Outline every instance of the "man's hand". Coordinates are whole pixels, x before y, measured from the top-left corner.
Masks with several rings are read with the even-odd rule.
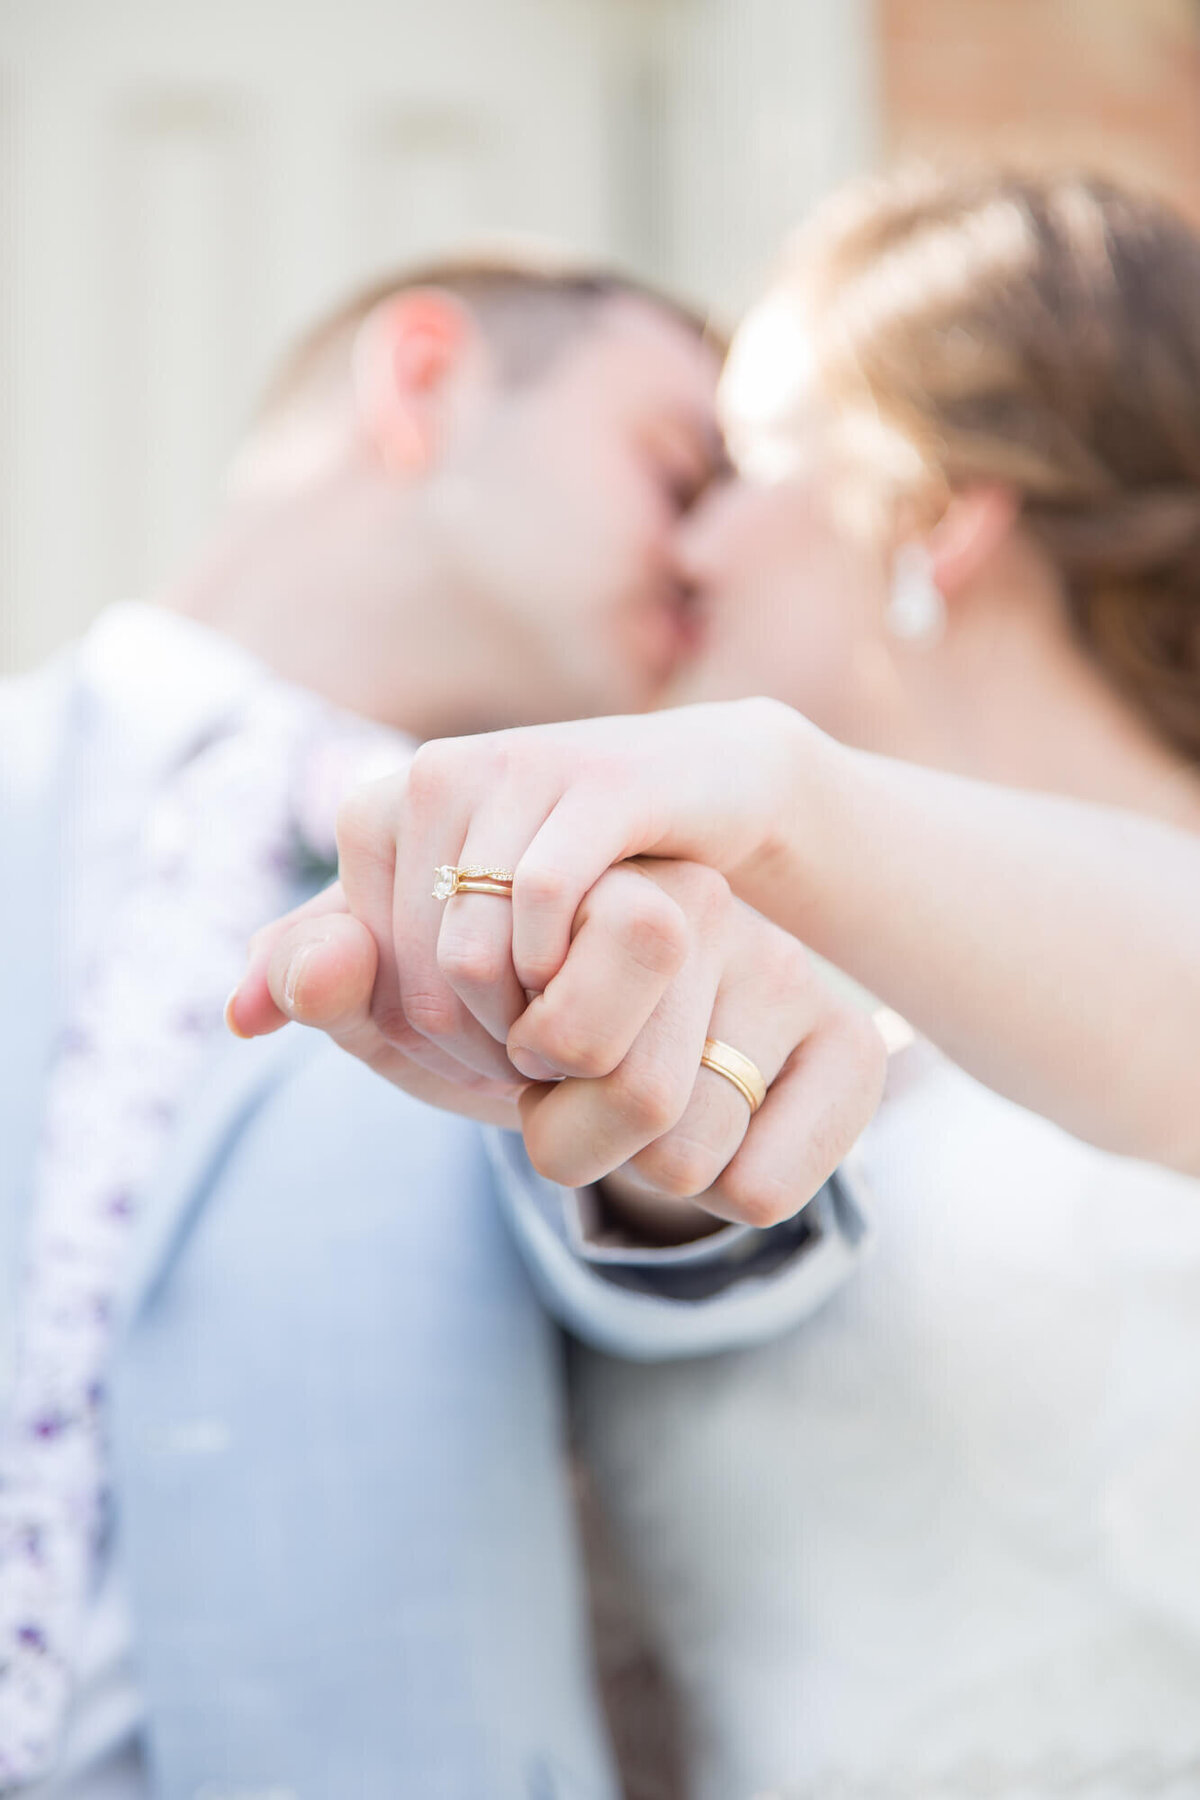
[[[439,1050],[440,1066],[431,1068],[429,1043],[413,1058],[410,1019],[379,996],[379,945],[337,887],[260,934],[229,1014],[232,1029],[252,1037],[292,1019],[324,1029],[336,1042],[407,1092],[472,1117],[522,1130],[534,1167],[563,1185],[582,1186],[621,1170],[619,1188],[626,1217],[652,1216],[656,1232],[704,1230],[710,1215],[767,1226],[798,1211],[834,1169],[873,1114],[883,1083],[884,1047],[869,1017],[828,990],[798,942],[734,899],[724,878],[707,868],[676,861],[641,861],[608,870],[587,894],[574,919],[568,956],[542,992],[527,999],[505,961],[471,963],[448,957],[456,988],[493,1046],[496,1073],[480,1071]],[[769,1089],[755,1116],[737,1087],[699,1061],[709,1036],[732,1045],[757,1064]],[[457,896],[445,905],[448,915],[465,904],[507,911],[508,901],[494,896]]]

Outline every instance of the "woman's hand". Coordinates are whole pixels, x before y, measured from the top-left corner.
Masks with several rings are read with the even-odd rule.
[[[407,771],[359,791],[342,809],[338,831],[342,883],[350,910],[368,925],[380,949],[373,1013],[386,1038],[435,1073],[445,1072],[447,1057],[493,1079],[510,1075],[503,1046],[530,993],[541,993],[564,965],[578,908],[608,867],[639,854],[686,859],[744,879],[749,866],[768,860],[796,762],[795,737],[812,729],[774,702],[753,701],[682,709],[648,717],[590,721],[430,743],[420,748]],[[432,897],[434,870],[441,865],[503,869],[514,875],[511,906],[488,896],[459,895],[447,904]]]
[[[882,1086],[884,1051],[870,1018],[826,988],[799,943],[733,898],[725,879],[712,870],[678,861],[646,861],[608,869],[588,893],[570,925],[571,950],[561,969],[529,1003],[521,994],[500,1074],[485,1074],[449,1060],[436,1070],[408,1055],[408,1015],[399,1020],[402,1044],[389,1036],[390,1015],[378,1005],[379,954],[375,938],[335,890],[260,935],[230,1016],[243,1035],[256,1035],[290,1018],[316,1025],[386,1078],[436,1104],[522,1130],[534,1167],[564,1185],[583,1186],[621,1169],[620,1211],[655,1235],[688,1236],[708,1228],[712,1215],[764,1226],[789,1216],[806,1202],[841,1160],[872,1115]],[[709,1037],[730,1045],[756,1063],[769,1090],[755,1115],[735,1084],[700,1063]],[[495,896],[470,896],[471,905],[506,914],[510,903]],[[524,1081],[518,1072],[556,1078]],[[703,1212],[685,1204],[698,1196]]]

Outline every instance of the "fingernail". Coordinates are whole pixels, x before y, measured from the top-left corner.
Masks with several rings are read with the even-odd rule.
[[[248,1041],[248,1034],[241,1029],[236,1020],[234,1010],[240,991],[240,984],[230,994],[224,1008],[223,1016],[226,1027],[232,1035],[243,1041]]]
[[[316,945],[306,943],[295,950],[286,964],[283,979],[283,996],[286,1008],[290,1011],[295,1009],[297,990],[302,973]]]
[[[508,1049],[509,1060],[518,1071],[527,1079],[539,1082],[562,1080],[562,1072],[531,1051],[518,1047]]]

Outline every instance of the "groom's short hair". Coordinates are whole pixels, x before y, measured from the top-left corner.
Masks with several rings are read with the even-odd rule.
[[[705,316],[682,301],[625,272],[529,254],[464,256],[431,262],[389,274],[366,285],[313,324],[281,362],[260,403],[255,425],[267,425],[346,376],[359,329],[374,309],[396,294],[430,287],[451,294],[472,312],[494,353],[502,380],[516,384],[539,377],[578,333],[596,323],[604,308],[618,299],[634,298],[669,316],[685,330],[724,351],[723,339]]]

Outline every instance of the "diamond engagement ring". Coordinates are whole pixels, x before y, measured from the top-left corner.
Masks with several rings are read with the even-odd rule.
[[[490,894],[512,899],[513,871],[490,868],[459,868],[449,865],[441,865],[435,869],[432,894],[435,899],[444,901],[460,893],[475,893]]]

